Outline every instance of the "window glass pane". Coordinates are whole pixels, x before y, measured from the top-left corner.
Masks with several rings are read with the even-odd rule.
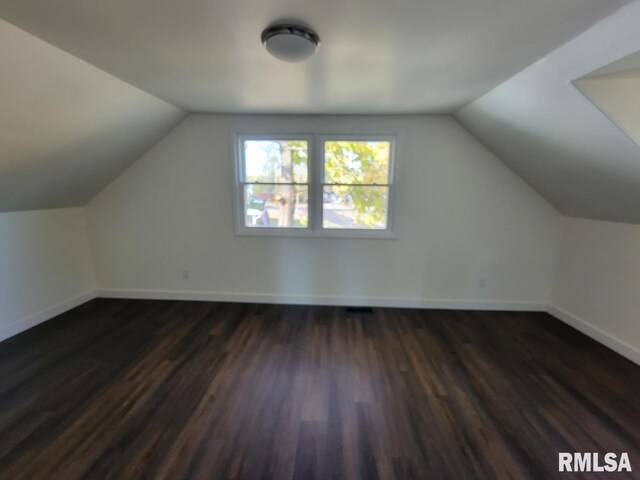
[[[251,183],[255,182],[264,183],[308,183],[308,142],[304,140],[245,140],[243,144],[245,181]]]
[[[353,186],[325,186],[323,190],[323,228],[328,229],[386,229],[387,225],[388,199],[389,187]]]
[[[324,146],[325,155],[324,176],[324,183],[341,184],[389,184],[390,142],[386,141],[325,141]]]
[[[269,227],[306,228],[308,224],[308,186],[272,184],[268,185],[245,184],[244,189],[244,204],[245,226],[250,227]]]

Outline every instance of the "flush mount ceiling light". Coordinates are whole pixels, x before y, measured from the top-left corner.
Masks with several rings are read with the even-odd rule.
[[[266,48],[274,57],[287,62],[300,62],[312,56],[318,48],[320,43],[319,36],[312,30],[303,26],[292,24],[278,24],[267,28],[262,32],[261,39]]]

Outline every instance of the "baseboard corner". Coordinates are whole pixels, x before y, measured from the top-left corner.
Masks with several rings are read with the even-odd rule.
[[[94,289],[75,296],[47,308],[35,314],[9,324],[0,329],[0,342],[25,331],[35,326],[45,322],[57,316],[81,305],[97,297],[97,291]]]
[[[579,331],[628,359],[638,365],[640,365],[640,350],[620,339],[606,332],[574,314],[559,306],[550,303],[547,308],[547,312],[554,317]]]

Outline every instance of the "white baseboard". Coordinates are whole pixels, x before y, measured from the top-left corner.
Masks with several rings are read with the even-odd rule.
[[[523,311],[547,311],[547,302],[509,301],[472,300],[438,299],[426,299],[383,297],[356,297],[334,296],[298,295],[254,294],[195,291],[103,289],[96,291],[97,297],[137,299],[180,300],[211,301],[308,305],[362,306],[379,307],[478,310]]]
[[[571,326],[600,343],[604,345],[635,363],[640,365],[640,350],[634,347],[622,340],[610,334],[591,324],[585,320],[580,318],[557,306],[549,305],[547,312],[554,317]]]
[[[416,308],[501,311],[545,311],[561,321],[573,327],[640,366],[640,350],[561,308],[544,302],[437,299],[429,299],[378,297],[315,296],[299,295],[245,294],[220,292],[154,290],[101,289],[87,292],[59,303],[36,314],[0,328],[0,342],[98,297],[136,299],[209,301],[260,303],[276,303],[302,305],[367,306],[376,307],[403,308]]]
[[[0,342],[48,320],[91,300],[96,298],[96,291],[89,291],[54,305],[36,314],[12,323],[4,327],[0,328]]]

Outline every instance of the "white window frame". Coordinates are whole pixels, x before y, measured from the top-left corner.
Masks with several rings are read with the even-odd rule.
[[[397,239],[394,230],[394,221],[396,204],[397,158],[397,143],[398,135],[394,134],[312,134],[281,133],[271,134],[262,132],[257,134],[249,133],[233,133],[234,152],[233,187],[234,230],[236,235],[243,236],[305,237],[375,239]],[[388,184],[382,185],[388,187],[387,224],[385,229],[323,229],[324,150],[324,142],[333,141],[387,141],[390,145],[389,173]],[[249,227],[245,225],[244,195],[245,174],[244,143],[248,140],[306,140],[309,146],[308,157],[308,209],[309,222],[307,228],[267,227]]]

